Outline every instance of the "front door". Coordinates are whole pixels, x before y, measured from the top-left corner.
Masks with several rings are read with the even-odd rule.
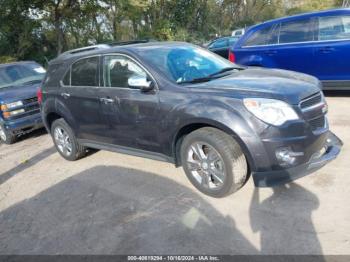
[[[153,90],[145,92],[138,88],[130,86],[130,78],[143,78],[147,79],[155,84],[155,80],[151,76],[138,62],[127,56],[120,54],[108,55],[104,57],[103,64],[104,86],[101,93],[101,104],[103,117],[106,122],[108,127],[106,133],[110,143],[121,146],[132,147],[149,151],[159,151],[158,131],[157,127],[159,106],[159,101],[158,90],[156,86]]]

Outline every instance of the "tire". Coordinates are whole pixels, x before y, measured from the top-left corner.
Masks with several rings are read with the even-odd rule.
[[[11,132],[5,129],[3,125],[0,125],[0,140],[4,143],[9,145],[15,143],[17,139],[17,136],[15,135]]]
[[[56,148],[60,155],[67,160],[72,161],[78,160],[84,156],[86,152],[86,148],[82,146],[78,143],[73,131],[72,130],[65,120],[61,118],[56,120],[52,123],[51,130],[51,135]]]
[[[183,168],[189,180],[198,190],[207,195],[218,198],[227,196],[235,192],[244,185],[248,177],[248,165],[244,154],[241,148],[234,138],[220,130],[209,127],[205,127],[192,132],[185,137],[182,143],[180,151],[180,155]]]

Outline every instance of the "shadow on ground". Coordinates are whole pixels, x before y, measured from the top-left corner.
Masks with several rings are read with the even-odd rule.
[[[224,216],[195,192],[166,178],[137,170],[118,167],[97,166],[74,176],[44,191],[32,198],[19,203],[0,213],[0,253],[5,254],[257,254],[261,251],[254,247],[236,227],[235,222],[230,216]],[[253,230],[261,234],[263,253],[303,253],[320,254],[321,249],[311,222],[311,213],[318,205],[317,197],[299,186],[293,185],[286,189],[280,187],[273,196],[260,203],[256,190],[251,202],[251,223]]]
[[[4,183],[13,176],[25,170],[26,169],[31,167],[39,162],[44,160],[56,152],[56,150],[53,146],[49,148],[44,150],[33,156],[29,159],[4,173],[0,174],[0,185]]]

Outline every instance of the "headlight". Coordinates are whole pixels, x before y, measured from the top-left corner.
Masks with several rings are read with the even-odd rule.
[[[255,98],[249,98],[243,100],[245,107],[254,115],[261,120],[267,123],[272,125],[279,126],[290,120],[294,120],[298,119],[298,116],[292,107],[288,104],[282,101],[273,99]]]
[[[23,102],[21,101],[17,101],[15,102],[14,102],[6,104],[7,109],[10,109],[24,105],[23,104]]]

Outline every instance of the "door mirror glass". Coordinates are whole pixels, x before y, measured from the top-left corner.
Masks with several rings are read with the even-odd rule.
[[[128,79],[128,83],[129,87],[136,88],[138,88],[142,90],[143,91],[149,91],[153,89],[153,85],[152,81],[148,81],[147,77],[140,75],[133,75]]]

